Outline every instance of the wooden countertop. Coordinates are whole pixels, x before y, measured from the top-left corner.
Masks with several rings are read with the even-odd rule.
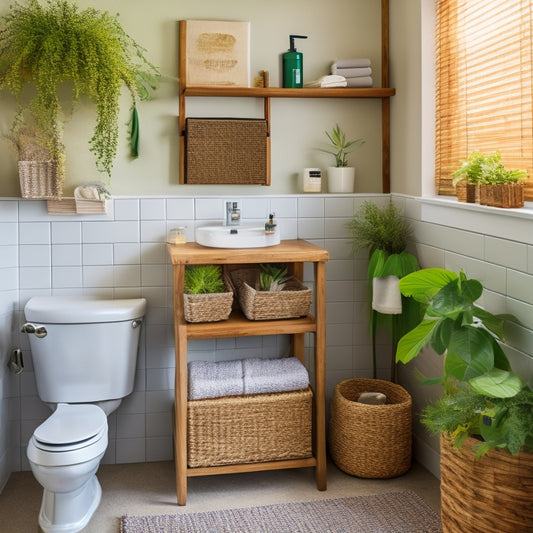
[[[329,257],[328,251],[304,240],[298,239],[296,240],[285,240],[274,246],[255,248],[242,248],[234,249],[206,247],[193,242],[182,244],[166,244],[172,264],[241,264],[263,262],[323,262],[328,261]]]

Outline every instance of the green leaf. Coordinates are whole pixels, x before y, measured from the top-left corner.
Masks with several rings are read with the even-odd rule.
[[[487,331],[480,328],[469,326],[465,326],[455,330],[451,336],[446,359],[450,359],[453,365],[448,368],[445,364],[445,369],[448,373],[461,380],[467,380],[479,375],[486,373],[494,367],[494,353],[490,335]],[[457,363],[453,356],[459,357],[466,365],[463,372],[454,373],[451,369],[457,371]]]
[[[396,275],[399,279],[417,270],[418,268],[418,262],[415,256],[407,252],[404,251],[398,254],[392,254],[386,259],[381,276]]]
[[[448,346],[453,327],[453,321],[449,319],[439,319],[439,324],[435,330],[431,343],[432,348],[439,354],[443,354]]]
[[[131,120],[130,133],[131,152],[131,156],[135,158],[139,156],[139,122],[137,108],[133,107]]]
[[[399,362],[407,363],[417,356],[420,351],[425,345],[429,343],[434,329],[438,325],[438,321],[432,320],[423,320],[420,324],[401,338],[398,343],[396,357],[396,361]]]
[[[494,398],[509,398],[514,396],[519,393],[523,386],[523,382],[519,376],[511,372],[495,368],[484,374],[470,379],[469,383],[476,392]]]
[[[457,274],[440,268],[429,268],[414,272],[404,277],[400,281],[400,290],[404,296],[410,296],[421,302],[426,303],[445,286],[453,280],[458,278]]]
[[[388,255],[385,251],[380,249],[376,249],[371,255],[369,260],[368,271],[368,279],[371,280],[375,277],[383,277],[383,268]]]

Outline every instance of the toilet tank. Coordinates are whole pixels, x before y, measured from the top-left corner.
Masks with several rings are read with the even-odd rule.
[[[141,325],[146,309],[145,298],[108,300],[81,298],[49,297],[31,297],[24,310],[27,323],[23,328],[28,334],[39,397],[45,402],[86,403],[120,399],[132,392],[133,388]]]

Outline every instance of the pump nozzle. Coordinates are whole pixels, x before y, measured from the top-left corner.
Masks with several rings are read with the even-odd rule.
[[[294,40],[295,38],[302,39],[307,39],[307,36],[297,35],[291,35],[289,36],[290,42],[290,47],[289,51],[293,52],[297,50],[296,49],[294,45]]]

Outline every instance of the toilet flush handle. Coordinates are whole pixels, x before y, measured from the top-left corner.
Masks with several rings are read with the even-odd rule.
[[[142,322],[142,318],[138,318],[138,319],[133,320],[131,324],[133,329],[135,329],[140,326],[141,326]]]
[[[27,323],[22,326],[21,331],[21,332],[29,334],[34,334],[37,338],[42,338],[46,337],[47,333],[47,331],[45,327],[41,325],[42,326],[37,326],[33,324],[29,323]]]

